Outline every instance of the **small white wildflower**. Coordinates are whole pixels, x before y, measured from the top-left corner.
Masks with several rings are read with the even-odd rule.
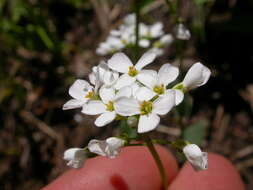
[[[80,168],[83,165],[84,161],[86,158],[84,150],[80,148],[71,148],[69,149],[64,152],[64,156],[63,159],[68,161],[67,166],[69,166],[78,169],[76,168]]]
[[[96,154],[103,156],[107,156],[109,158],[115,158],[119,153],[122,146],[123,148],[124,144],[124,140],[121,139],[116,137],[111,137],[104,140],[98,140],[94,139],[89,142],[88,147],[89,151]]]
[[[173,107],[175,104],[175,91],[173,90],[168,91],[167,93],[162,96],[158,97],[154,102],[150,101],[154,96],[155,94],[150,90],[144,87],[145,88],[140,88],[135,96],[139,99],[138,100],[134,98],[129,98],[123,97],[116,100],[114,104],[114,107],[116,111],[119,115],[126,116],[140,115],[138,126],[138,133],[144,133],[155,129],[158,125],[160,121],[160,117],[157,115],[164,115],[168,113]]]
[[[183,149],[183,151],[187,159],[191,164],[196,171],[202,170],[206,170],[208,167],[208,156],[206,152],[202,152],[198,146],[194,144],[188,144],[190,145],[186,145]]]
[[[137,78],[139,81],[147,87],[154,92],[159,95],[166,93],[167,90],[166,87],[169,83],[173,82],[177,77],[179,73],[179,69],[176,67],[170,64],[165,64],[160,68],[158,73],[155,71],[151,72],[150,70],[146,70],[139,74]]]
[[[110,123],[115,119],[117,114],[114,109],[114,101],[121,97],[129,97],[132,95],[132,91],[130,87],[126,87],[122,88],[116,93],[114,88],[101,87],[99,91],[99,93],[101,100],[93,100],[88,102],[86,106],[82,109],[82,113],[84,113],[88,115],[100,115],[95,121],[95,125],[99,127],[102,127]]]
[[[87,81],[78,79],[74,83],[69,89],[69,93],[71,97],[73,97],[74,98],[70,100],[63,105],[63,110],[65,110],[77,108],[83,107],[88,101],[89,99],[93,97],[94,93],[94,87],[90,85]]]
[[[149,64],[154,60],[156,56],[154,53],[150,52],[146,52],[139,60],[136,64],[137,65],[133,65],[133,64],[127,56],[123,53],[117,53],[112,56],[108,61],[108,65],[111,69],[116,71],[120,73],[123,73],[118,80],[115,85],[115,89],[119,89],[125,86],[128,86],[134,83],[137,79],[138,73],[139,75],[142,71],[142,68]]]

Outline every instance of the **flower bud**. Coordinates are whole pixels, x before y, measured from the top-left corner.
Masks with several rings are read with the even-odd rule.
[[[187,159],[191,164],[196,171],[202,170],[206,170],[208,167],[208,159],[207,154],[206,152],[202,152],[200,148],[197,145],[193,144],[188,144],[190,145],[186,145],[183,149],[183,152],[185,155]]]

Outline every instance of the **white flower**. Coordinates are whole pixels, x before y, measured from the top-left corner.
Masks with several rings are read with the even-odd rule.
[[[80,168],[83,164],[86,157],[85,154],[84,150],[79,148],[71,148],[69,149],[64,152],[64,156],[63,159],[68,161],[67,166],[69,166],[78,169],[76,168]]]
[[[180,90],[176,89],[176,101],[178,105],[183,100],[184,96],[183,92],[181,91],[188,91],[203,85],[206,84],[210,77],[211,73],[210,69],[205,66],[199,62],[197,62],[189,69],[182,83],[179,84],[179,86],[181,85],[182,86]]]
[[[89,142],[88,147],[89,151],[96,154],[103,156],[107,156],[109,158],[114,158],[119,154],[120,150],[120,148],[124,146],[124,140],[123,140],[119,138],[114,137],[110,137],[103,141],[94,139]]]
[[[132,84],[137,80],[138,74],[140,74],[142,72],[142,68],[149,64],[154,60],[156,56],[155,54],[151,52],[147,52],[141,57],[135,66],[133,64],[127,56],[123,53],[117,53],[112,56],[108,61],[108,65],[111,69],[116,71],[120,73],[123,73],[118,80],[115,85],[115,88],[118,89],[122,88],[122,87],[131,85]]]
[[[174,29],[176,37],[177,38],[181,40],[189,40],[191,36],[190,31],[186,28],[184,24],[180,23],[181,24],[176,25],[175,29]]]
[[[144,87],[140,88],[136,94],[137,99],[133,98],[129,98],[123,97],[116,100],[114,104],[114,107],[116,111],[119,115],[126,116],[140,115],[138,126],[138,133],[144,133],[152,130],[156,128],[158,125],[160,121],[160,117],[157,115],[164,115],[168,113],[173,107],[175,104],[175,91],[173,90],[168,91],[167,93],[157,98],[154,102],[150,101],[154,96],[156,94],[151,91]]]
[[[93,72],[89,75],[89,79],[92,84],[95,85],[96,85],[97,79],[104,85],[109,87],[110,86],[111,86],[117,81],[119,77],[119,73],[118,73],[115,71],[110,70],[110,69],[107,64],[103,61],[99,64],[99,66],[92,67]]]
[[[196,171],[202,170],[206,170],[208,167],[208,156],[206,152],[202,152],[198,146],[194,144],[188,144],[190,145],[186,145],[183,149],[183,151],[187,159],[191,164]]]
[[[155,71],[146,70],[142,72],[138,75],[138,80],[147,87],[154,92],[159,95],[166,93],[167,90],[166,87],[169,83],[173,82],[177,77],[179,73],[179,69],[176,67],[170,64],[165,64],[160,68],[158,73]]]
[[[70,100],[63,105],[63,110],[65,110],[77,108],[83,107],[88,101],[89,100],[94,96],[94,90],[93,86],[90,85],[87,81],[78,79],[74,83],[69,89],[69,93],[71,97],[73,97],[74,98]]]
[[[82,112],[88,115],[96,115],[100,114],[100,115],[95,121],[95,125],[99,127],[102,127],[110,123],[115,119],[117,114],[114,109],[114,101],[121,97],[129,97],[132,95],[132,91],[131,87],[127,87],[121,88],[116,94],[115,89],[106,87],[105,86],[100,88],[99,93],[101,100],[92,100],[87,103],[85,107],[83,107]]]
[[[211,73],[210,69],[205,66],[199,62],[197,63],[195,63],[188,71],[183,81],[183,86],[188,90],[190,90],[196,88],[205,84],[207,84],[206,83],[210,77]]]

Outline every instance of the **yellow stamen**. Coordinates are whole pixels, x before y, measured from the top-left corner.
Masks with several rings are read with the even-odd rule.
[[[165,88],[163,84],[159,86],[157,84],[153,89],[153,91],[160,95],[160,94],[164,94],[165,90]]]
[[[129,68],[128,75],[132,77],[136,76],[138,73],[138,72],[135,68],[134,66],[130,66]]]
[[[143,101],[140,105],[140,110],[141,114],[140,112],[141,115],[146,115],[152,112],[153,104],[152,102],[148,101]]]
[[[93,91],[89,91],[85,97],[85,98],[92,99],[94,96],[95,95]]]
[[[106,103],[106,110],[109,111],[114,111],[114,106],[112,101],[109,101],[107,105]]]

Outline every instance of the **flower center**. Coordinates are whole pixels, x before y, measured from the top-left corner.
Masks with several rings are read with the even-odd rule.
[[[158,85],[154,86],[153,91],[160,95],[160,94],[164,94],[165,90],[164,84],[163,84],[159,86]]]
[[[108,111],[112,111],[110,112],[114,111],[114,109],[113,102],[111,101],[109,101],[107,105],[106,103],[106,110]]]
[[[146,115],[150,113],[151,113],[153,107],[153,103],[149,101],[143,101],[140,105],[140,114],[142,115]]]
[[[130,66],[129,68],[128,75],[132,77],[136,76],[138,73],[138,72],[135,68],[134,66]]]
[[[95,93],[93,91],[89,91],[85,97],[85,98],[92,99],[94,97]]]

